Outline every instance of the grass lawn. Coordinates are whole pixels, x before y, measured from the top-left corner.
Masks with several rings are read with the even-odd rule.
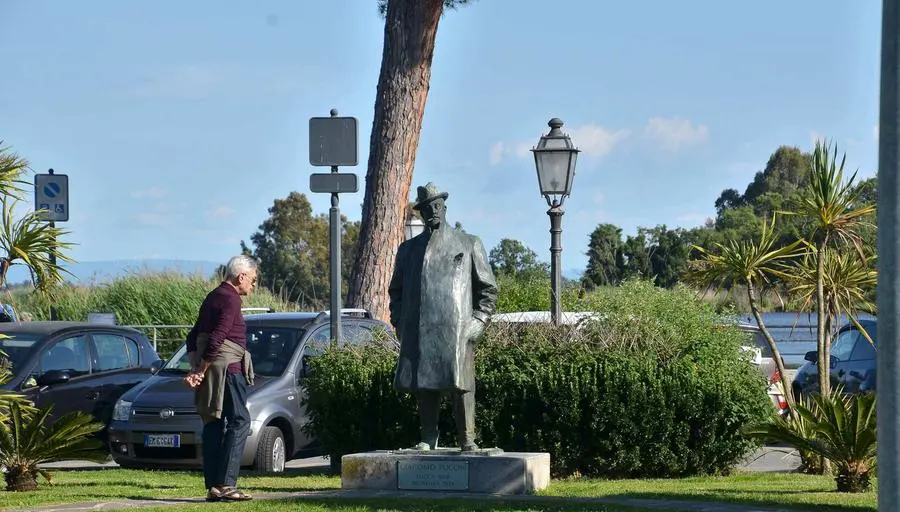
[[[548,489],[540,493],[542,500],[526,502],[464,499],[442,500],[376,499],[357,500],[343,499],[311,499],[289,500],[278,503],[278,509],[310,511],[362,511],[421,510],[444,511],[484,510],[513,511],[551,510],[568,511],[635,512],[645,509],[595,503],[585,503],[577,498],[657,498],[677,500],[718,501],[739,504],[789,507],[796,510],[835,511],[876,511],[876,492],[853,495],[836,493],[831,478],[789,474],[743,474],[726,477],[710,477],[669,480],[630,480],[608,481],[583,479],[555,480]],[[41,483],[38,491],[30,493],[11,493],[0,490],[0,510],[29,508],[41,505],[136,498],[149,499],[204,496],[202,476],[199,472],[147,471],[107,469],[86,471],[54,471],[54,486]],[[239,481],[240,487],[254,494],[340,489],[340,477],[304,472],[289,472],[276,476],[244,475]],[[273,502],[260,500],[241,504],[228,504],[229,510],[251,511],[271,509]],[[207,510],[216,504],[187,504],[142,510]]]

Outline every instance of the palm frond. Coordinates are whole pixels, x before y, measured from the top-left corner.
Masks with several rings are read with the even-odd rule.
[[[102,443],[91,436],[103,429],[103,425],[95,420],[90,414],[75,412],[61,416],[48,426],[52,406],[45,406],[30,413],[23,410],[19,405],[14,403],[10,408],[10,416],[7,422],[0,424],[0,464],[10,468],[19,468],[35,472],[38,464],[69,459],[77,459],[103,461],[107,456],[101,451]]]
[[[12,152],[10,148],[3,145],[3,140],[0,140],[0,196],[11,196],[21,198],[24,191],[24,187],[30,184],[22,179],[23,174],[28,170],[29,165],[27,160]]]
[[[17,220],[12,213],[17,201],[2,197],[0,201],[2,205],[2,225],[0,225],[0,285],[4,285],[9,267],[20,263],[26,265],[32,273],[34,287],[42,293],[51,294],[54,288],[63,281],[64,274],[73,275],[61,264],[75,261],[64,252],[72,248],[74,244],[61,239],[70,232],[51,225],[42,219],[43,211],[29,212]],[[55,255],[56,263],[51,262],[51,253]]]
[[[858,172],[854,172],[845,180],[844,168],[846,161],[846,152],[841,158],[839,164],[837,157],[837,145],[835,144],[829,153],[829,143],[817,141],[813,152],[810,176],[810,183],[801,193],[794,213],[807,218],[812,222],[813,230],[810,234],[811,239],[823,242],[836,238],[857,248],[858,252],[862,257],[861,239],[856,229],[867,224],[865,218],[875,212],[875,204],[860,203],[861,189],[854,183]]]
[[[776,247],[775,224],[776,217],[774,214],[770,223],[764,223],[758,240],[730,240],[726,244],[716,243],[714,252],[698,246],[692,247],[701,257],[689,262],[689,269],[685,277],[687,281],[704,287],[728,288],[737,283],[764,286],[770,284],[770,276],[778,275],[778,263],[798,257],[805,252],[799,241],[780,247]]]
[[[869,291],[875,288],[877,281],[877,271],[872,268],[869,261],[863,261],[853,252],[840,251],[837,247],[826,247],[824,254],[824,269],[823,280],[825,314],[833,318],[845,313],[871,343],[870,335],[857,322],[856,315],[860,312],[875,313],[875,305],[869,298]],[[789,264],[782,264],[776,272],[787,282],[789,294],[803,302],[801,309],[809,310],[816,301],[817,287],[817,257],[815,253],[809,253]],[[866,259],[875,259],[874,254]]]
[[[839,471],[848,474],[868,473],[876,468],[876,399],[875,392],[846,396],[841,389],[834,389],[828,395],[812,394],[812,401],[795,405],[802,425],[798,425],[777,417],[763,423],[752,425],[744,430],[748,435],[768,441],[784,442],[799,450],[812,452],[826,458],[836,465]]]

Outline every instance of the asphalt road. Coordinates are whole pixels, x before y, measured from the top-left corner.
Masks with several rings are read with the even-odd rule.
[[[799,458],[794,451],[787,447],[766,446],[748,458],[738,469],[749,471],[774,472],[790,472],[797,468],[800,462]],[[50,469],[88,469],[117,468],[117,464],[113,462],[102,464],[85,461],[64,461],[45,464],[40,466]],[[330,465],[328,459],[324,457],[312,457],[289,461],[286,465],[287,469],[313,468],[318,467],[326,468]]]

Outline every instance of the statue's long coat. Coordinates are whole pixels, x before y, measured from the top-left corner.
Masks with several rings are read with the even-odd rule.
[[[395,374],[394,387],[401,391],[414,391],[419,389],[472,391],[474,384],[473,322],[486,322],[496,306],[497,286],[483,246],[478,237],[448,228],[443,228],[433,231],[427,230],[399,246],[392,278],[389,288],[391,323],[395,329],[401,345]]]

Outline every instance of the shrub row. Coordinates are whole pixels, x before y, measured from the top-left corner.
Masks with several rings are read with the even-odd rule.
[[[604,315],[599,326],[588,328],[490,325],[476,354],[477,405],[476,422],[481,446],[496,446],[508,451],[549,451],[554,476],[577,474],[607,477],[660,477],[725,473],[757,444],[741,434],[742,426],[771,414],[762,376],[740,356],[741,332],[733,327],[719,325],[718,316],[687,290],[663,291],[644,283],[632,282],[593,299]],[[312,362],[312,374],[307,380],[308,432],[320,439],[333,459],[352,452],[409,447],[418,442],[418,423],[415,402],[410,395],[399,395],[391,388],[396,354],[389,348],[375,346],[352,349],[332,349]],[[441,423],[442,445],[455,445],[455,431],[448,402],[444,404]]]

